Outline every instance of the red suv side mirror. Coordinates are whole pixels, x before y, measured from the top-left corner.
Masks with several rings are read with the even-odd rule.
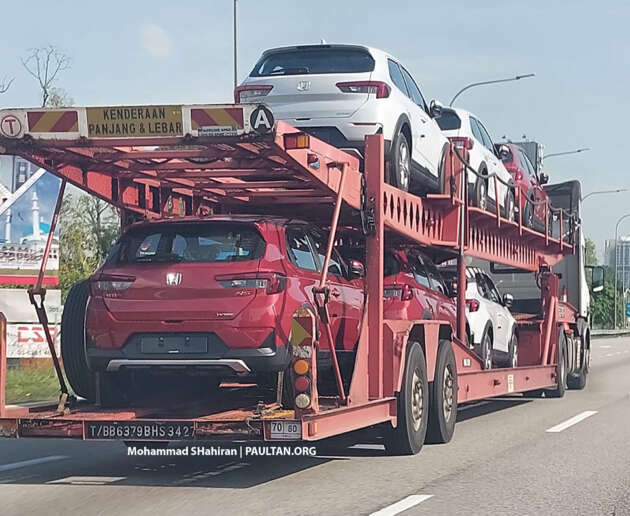
[[[365,268],[363,264],[359,261],[354,259],[350,261],[349,268],[349,279],[351,280],[364,277],[365,275]]]

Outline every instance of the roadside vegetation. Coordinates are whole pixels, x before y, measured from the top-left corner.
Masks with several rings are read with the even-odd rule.
[[[6,390],[7,404],[28,402],[35,401],[43,401],[56,400],[59,394],[59,385],[55,374],[54,369],[52,365],[44,367],[24,367],[8,368],[7,375]]]

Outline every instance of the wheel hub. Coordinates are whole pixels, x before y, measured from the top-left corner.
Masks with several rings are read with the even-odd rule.
[[[454,400],[454,378],[450,366],[447,365],[444,370],[443,393],[443,413],[445,421],[450,421],[451,416],[452,416]]]
[[[418,430],[422,421],[423,411],[423,399],[424,395],[421,381],[417,371],[414,371],[412,381],[411,412],[414,429]]]
[[[408,148],[404,141],[399,145],[398,174],[399,187],[404,190],[408,190],[410,180],[410,176],[409,155]]]

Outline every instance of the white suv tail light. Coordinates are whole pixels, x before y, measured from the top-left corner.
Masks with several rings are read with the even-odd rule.
[[[342,92],[347,93],[375,94],[377,98],[387,98],[390,94],[390,88],[386,83],[379,81],[355,81],[351,82],[342,82],[335,84]]]
[[[274,87],[270,85],[243,85],[235,88],[234,93],[234,99],[236,104],[247,103],[253,103],[266,96]]]

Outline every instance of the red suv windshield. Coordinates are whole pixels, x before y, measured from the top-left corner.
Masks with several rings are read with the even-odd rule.
[[[201,223],[188,224],[178,223],[146,226],[133,229],[126,233],[112,250],[106,263],[113,264],[152,263],[202,263],[239,262],[258,259],[264,255],[265,243],[259,232],[249,224]]]

